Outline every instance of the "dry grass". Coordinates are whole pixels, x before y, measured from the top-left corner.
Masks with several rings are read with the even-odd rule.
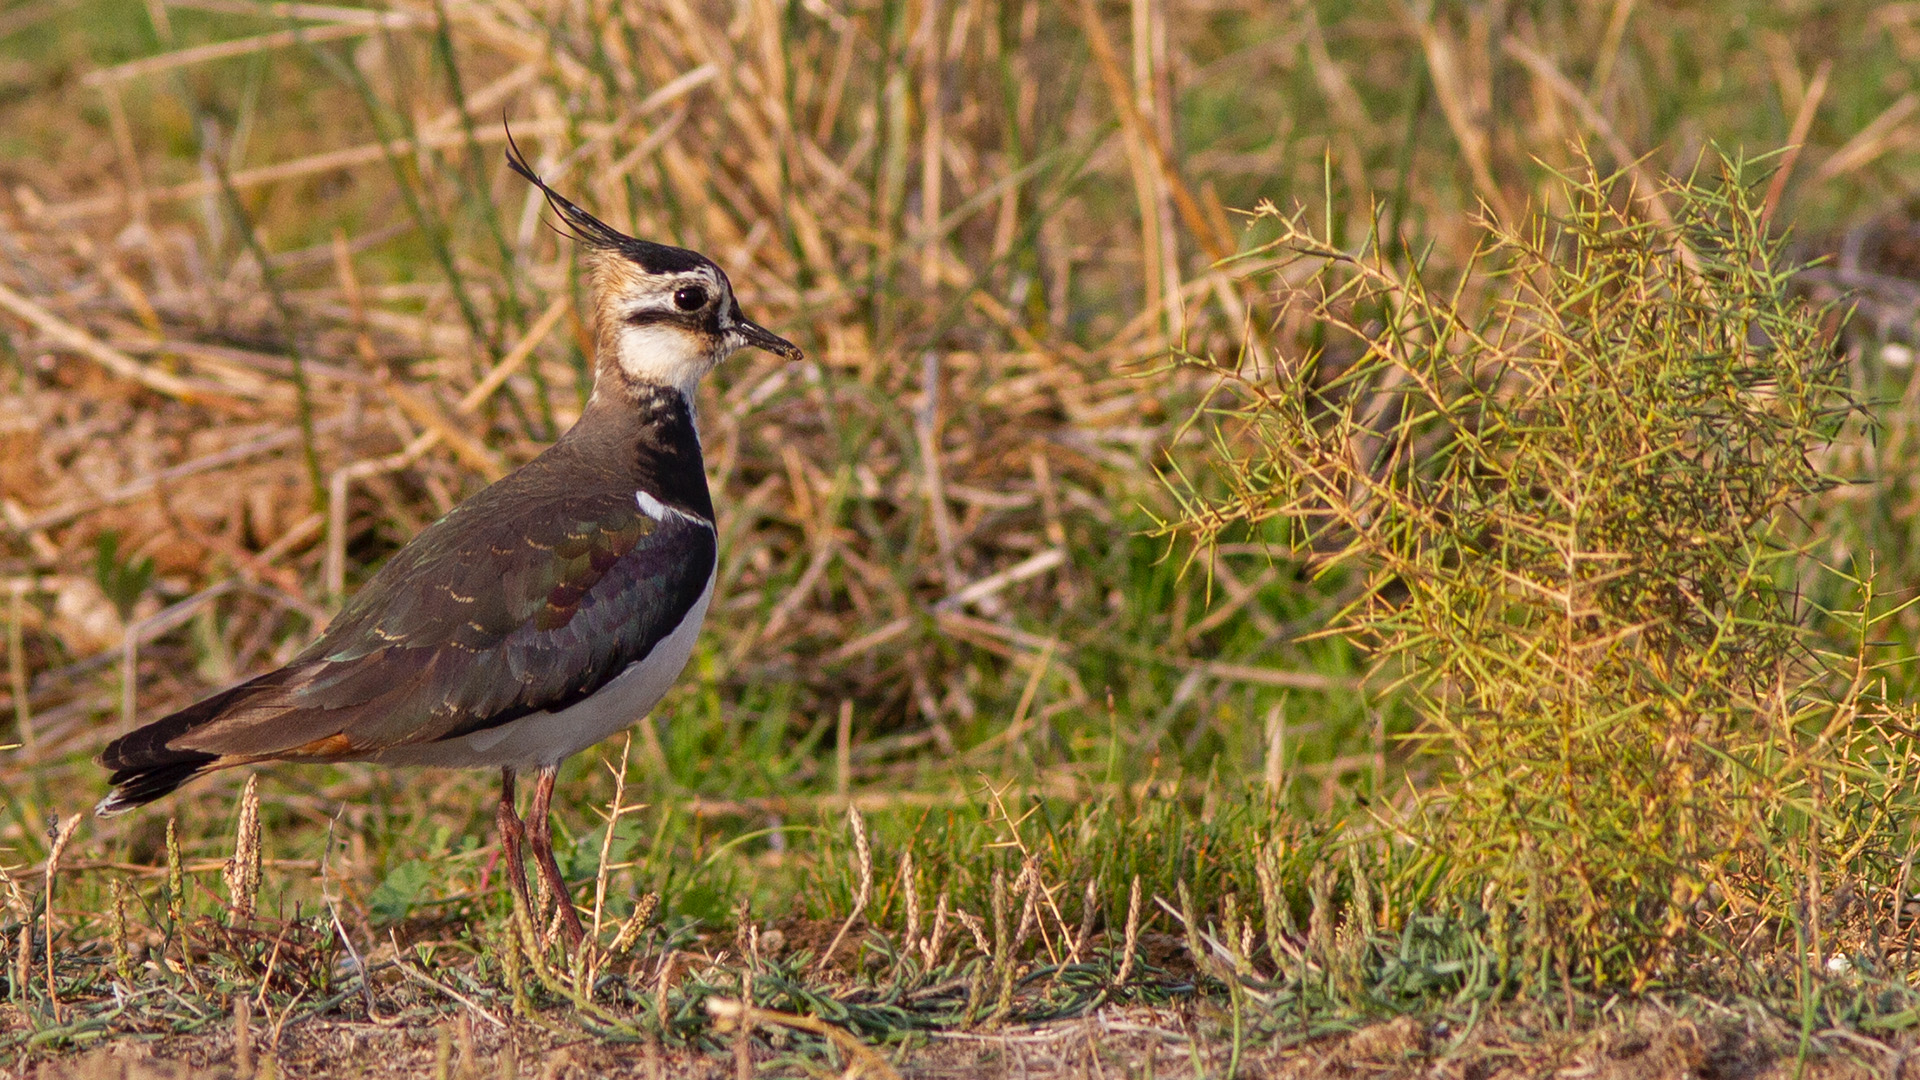
[[[1144,532],[1175,510],[1156,469],[1206,476],[1207,440],[1186,425],[1212,383],[1156,366],[1169,349],[1270,359],[1319,340],[1219,258],[1270,239],[1229,208],[1305,204],[1335,242],[1381,225],[1440,268],[1464,266],[1477,239],[1470,212],[1540,205],[1572,139],[1652,176],[1689,167],[1707,137],[1758,149],[1808,139],[1769,208],[1826,229],[1894,210],[1914,176],[1920,21],[1897,3],[1806,13],[1760,5],[1657,12],[1625,4],[1411,13],[1406,8],[957,0],[952,3],[396,3],[377,12],[219,0],[31,0],[0,19],[0,589],[8,635],[0,858],[20,879],[0,935],[57,954],[55,995],[10,976],[9,1054],[53,1054],[110,1034],[168,1032],[204,1064],[232,1051],[198,1028],[229,1025],[237,987],[275,1021],[344,1038],[374,1012],[424,1029],[468,1007],[388,966],[363,996],[343,941],[509,1015],[507,919],[479,884],[488,853],[485,778],[353,768],[273,771],[263,777],[260,919],[231,930],[214,873],[231,852],[237,776],[199,786],[161,811],[71,832],[51,916],[37,908],[50,835],[101,792],[91,754],[121,729],[290,656],[378,561],[457,500],[538,451],[577,414],[588,387],[573,253],[542,227],[539,199],[501,167],[502,117],[549,181],[621,227],[705,250],[730,271],[747,312],[806,347],[806,363],[743,354],[702,391],[703,432],[723,530],[720,592],[690,675],[616,768],[626,796],[587,754],[567,775],[569,869],[603,895],[604,943],[648,890],[664,900],[648,953],[674,983],[673,948],[712,958],[710,979],[736,980],[735,901],[748,898],[760,926],[841,926],[862,889],[845,851],[844,807],[869,813],[879,862],[858,955],[928,935],[938,895],[979,919],[988,944],[947,953],[957,979],[1018,971],[991,939],[994,910],[1048,895],[1047,934],[1087,924],[1103,978],[1160,1003],[1195,986],[1177,885],[1220,927],[1289,915],[1241,958],[1276,978],[1285,940],[1319,961],[1360,954],[1333,929],[1357,876],[1308,829],[1274,863],[1241,849],[1275,829],[1272,805],[1323,814],[1397,782],[1402,706],[1359,693],[1360,659],[1344,642],[1300,642],[1345,602],[1251,543],[1229,544],[1205,575]],[[944,1024],[1113,1007],[1060,976],[928,1000]],[[1219,1051],[1245,1002],[1217,981],[1173,1016]],[[177,997],[103,1019],[118,963]],[[1133,970],[1124,932],[1134,874],[1146,880],[1139,933],[1166,939]],[[1339,998],[1319,991],[1259,1037],[1296,1039]],[[918,859],[923,926],[908,932],[899,859]],[[676,990],[691,1040],[712,1039],[700,992]],[[1900,535],[1904,509],[1859,524],[1871,536]],[[889,973],[876,984],[926,990],[933,972]],[[183,855],[169,873],[166,813],[177,816]],[[1864,345],[1862,379],[1889,376]]]

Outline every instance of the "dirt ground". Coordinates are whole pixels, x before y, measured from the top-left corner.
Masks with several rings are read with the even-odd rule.
[[[1567,1032],[1533,1011],[1458,1020],[1398,1018],[1315,1038],[1256,1036],[1243,1046],[1235,1075],[1246,1077],[1474,1080],[1551,1076],[1620,1080],[1744,1080],[1920,1077],[1920,1041],[1907,1034],[1883,1042],[1836,1030],[1815,1035],[1801,1061],[1799,1040],[1774,1020],[1721,1010],[1693,1016],[1654,1003],[1612,1009],[1587,1027]],[[431,1077],[437,1080],[569,1079],[607,1077],[780,1077],[885,1075],[818,1050],[803,1055],[781,1034],[713,1053],[556,1036],[536,1024],[517,1022],[504,1029],[458,1021],[433,1027],[341,1022],[282,1032],[274,1051],[258,1044],[237,1055],[232,1031],[119,1042],[109,1047],[18,1060],[0,1074],[20,1080],[258,1080],[270,1077]],[[1087,1018],[997,1031],[943,1033],[886,1055],[901,1077],[1135,1078],[1227,1076],[1235,1063],[1227,1018],[1191,1010],[1112,1008]]]

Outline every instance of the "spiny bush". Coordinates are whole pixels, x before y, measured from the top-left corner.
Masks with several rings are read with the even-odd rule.
[[[1793,918],[1823,831],[1838,827],[1822,791],[1864,782],[1883,811],[1911,747],[1902,740],[1852,738],[1878,729],[1861,721],[1870,672],[1857,649],[1840,662],[1806,646],[1795,584],[1810,564],[1794,508],[1836,482],[1818,468],[1817,453],[1859,409],[1817,309],[1796,298],[1752,190],[1753,164],[1721,157],[1716,167],[1658,189],[1594,171],[1561,177],[1559,209],[1518,224],[1492,221],[1467,272],[1446,283],[1376,235],[1356,255],[1337,248],[1269,205],[1260,211],[1281,237],[1263,250],[1285,319],[1318,319],[1327,333],[1318,352],[1258,369],[1213,364],[1241,395],[1219,418],[1226,489],[1185,488],[1186,527],[1208,541],[1256,528],[1320,568],[1355,574],[1366,586],[1330,629],[1366,645],[1417,711],[1413,766],[1429,775],[1402,823],[1435,853],[1453,895],[1475,897],[1518,950],[1507,960],[1521,985],[1641,985],[1674,969],[1678,944],[1762,911]],[[1879,809],[1840,831],[1889,828]]]

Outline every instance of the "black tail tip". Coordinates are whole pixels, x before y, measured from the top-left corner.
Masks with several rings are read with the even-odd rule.
[[[96,816],[112,816],[152,802],[169,794],[202,772],[215,759],[211,754],[192,760],[175,761],[151,767],[122,769],[115,772],[110,779],[115,788],[95,806]]]

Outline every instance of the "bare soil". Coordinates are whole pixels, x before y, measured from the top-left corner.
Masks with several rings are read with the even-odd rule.
[[[1615,1080],[1744,1080],[1920,1077],[1920,1041],[1906,1034],[1884,1042],[1831,1031],[1810,1039],[1803,1061],[1798,1038],[1774,1020],[1719,1010],[1705,1017],[1649,1003],[1615,1008],[1591,1024],[1568,1032],[1538,1010],[1512,1010],[1465,1021],[1404,1016],[1313,1038],[1267,1037],[1243,1046],[1237,1074],[1244,1077],[1475,1080],[1552,1076]],[[311,1022],[283,1032],[270,1051],[260,1023],[243,1062],[238,1062],[231,1026],[199,1034],[124,1041],[97,1050],[22,1060],[0,1074],[21,1080],[258,1080],[268,1077],[463,1078],[714,1077],[841,1075],[848,1063],[815,1046],[804,1048],[780,1033],[755,1036],[743,1055],[740,1045],[714,1051],[617,1044],[550,1032],[536,1020],[495,1028],[462,1020],[444,1023]],[[1078,1020],[994,1030],[947,1032],[887,1053],[902,1077],[1210,1077],[1227,1075],[1234,1054],[1228,1018],[1206,1003],[1185,1009],[1111,1008]],[[20,1020],[0,1010],[0,1027]]]

